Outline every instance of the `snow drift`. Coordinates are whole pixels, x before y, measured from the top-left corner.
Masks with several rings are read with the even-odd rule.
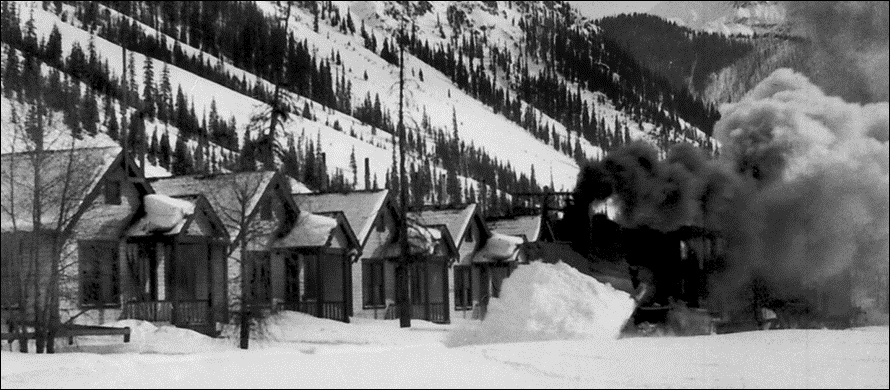
[[[217,352],[236,349],[234,343],[226,340],[215,339],[191,330],[165,325],[157,326],[149,322],[137,320],[123,320],[104,324],[103,326],[118,328],[130,327],[131,332],[131,339],[129,343],[122,343],[119,337],[97,336],[76,337],[74,346],[63,346],[62,350],[68,352],[81,352],[103,354],[117,354],[126,353],[172,355],[182,355],[211,352]]]
[[[452,347],[465,345],[575,339],[587,339],[604,341],[616,339],[625,323],[630,318],[635,306],[630,295],[599,282],[564,263],[550,264],[535,262],[519,266],[510,277],[504,280],[500,298],[494,298],[490,300],[486,317],[481,323],[458,328],[446,338],[446,345]]]

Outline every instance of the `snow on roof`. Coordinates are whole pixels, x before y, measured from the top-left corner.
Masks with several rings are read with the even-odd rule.
[[[172,173],[166,169],[156,165],[149,164],[146,165],[144,172],[144,176],[147,178],[164,178],[171,177]]]
[[[343,213],[349,223],[354,229],[359,241],[363,243],[370,233],[377,217],[382,210],[388,196],[388,189],[378,191],[361,191],[346,193],[300,194],[294,194],[293,198],[299,209],[315,213],[338,211]]]
[[[288,177],[289,182],[292,194],[310,194],[314,192],[310,189],[303,183],[295,179]]]
[[[199,194],[204,195],[224,224],[232,240],[236,239],[240,233],[239,226],[232,221],[238,220],[238,215],[244,210],[248,216],[252,214],[257,204],[276,174],[273,170],[272,171],[247,172],[219,175],[199,175],[181,176],[156,180],[151,182],[152,188],[158,193],[174,197]]]
[[[56,226],[60,218],[63,223],[70,223],[72,218],[81,208],[82,203],[119,155],[121,150],[117,145],[110,147],[82,148],[71,150],[48,151],[43,154],[42,162],[37,160],[35,153],[11,153],[0,156],[2,182],[0,186],[0,200],[2,204],[0,215],[0,230],[5,232],[14,230],[27,231],[33,229],[33,200],[35,189],[35,165],[40,172],[41,182],[39,186],[42,194],[42,224],[47,228]],[[65,209],[61,209],[64,203]]]
[[[481,263],[501,261],[518,261],[520,249],[525,241],[523,238],[496,233],[492,233],[485,245],[480,251],[476,253],[472,260],[475,263]]]
[[[540,238],[542,218],[539,214],[532,216],[522,216],[510,218],[499,219],[488,223],[488,226],[491,231],[512,236],[521,236],[530,242],[538,240]]]
[[[300,213],[294,226],[286,236],[276,240],[272,244],[272,248],[302,248],[321,247],[326,246],[330,239],[332,232],[338,225],[337,219],[304,211]]]
[[[143,202],[146,214],[127,231],[127,236],[142,236],[159,233],[167,235],[175,235],[180,233],[183,227],[195,211],[195,204],[190,201],[180,199],[176,199],[168,196],[156,194],[150,194],[143,197]]]
[[[74,233],[77,239],[116,239],[122,236],[135,213],[135,208],[128,205],[117,205],[97,204],[96,206],[88,208],[78,221],[77,226]]]
[[[409,247],[412,254],[426,254],[430,255],[435,253],[437,242],[435,235],[432,231],[433,229],[420,225],[411,223],[408,227],[408,237]],[[441,232],[437,235],[441,238]]]
[[[477,210],[476,204],[470,204],[459,208],[438,210],[426,210],[418,212],[408,212],[409,219],[413,220],[422,225],[430,226],[433,225],[446,225],[452,236],[455,247],[459,247],[463,240],[465,233]]]

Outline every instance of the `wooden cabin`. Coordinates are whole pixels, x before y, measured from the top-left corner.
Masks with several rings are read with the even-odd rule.
[[[217,249],[225,247],[229,237],[207,201],[201,197],[173,200],[188,205],[188,212],[178,215],[175,226],[151,225],[149,202],[157,196],[133,161],[125,158],[117,146],[48,153],[49,162],[41,171],[50,190],[46,199],[59,198],[67,179],[68,194],[75,202],[46,202],[56,210],[47,210],[56,220],[44,219],[45,225],[57,227],[52,233],[47,232],[35,246],[41,254],[36,273],[30,275],[48,284],[55,254],[60,271],[59,284],[59,321],[83,325],[97,325],[122,319],[133,318],[191,327],[207,333],[215,332],[218,322],[226,322],[225,255]],[[21,240],[33,237],[11,214],[4,213],[3,295],[18,295],[22,281],[22,257],[18,249],[30,247]],[[23,199],[18,180],[5,181],[30,157],[17,162],[17,156],[4,155],[4,211],[19,206],[16,199]],[[27,319],[29,304],[3,305],[18,310]],[[73,165],[79,168],[66,171],[64,167]],[[60,215],[65,224],[58,223]]]
[[[291,180],[278,172],[267,171],[197,176],[186,176],[158,180],[151,183],[158,192],[172,196],[203,194],[216,211],[229,234],[230,244],[228,252],[231,260],[228,272],[230,303],[230,310],[239,310],[244,297],[252,305],[268,310],[295,310],[315,316],[348,322],[351,308],[351,264],[360,252],[357,238],[345,216],[336,214],[316,215],[300,209],[291,194]],[[242,295],[242,278],[248,278],[249,291]],[[242,260],[246,273],[242,272]]]
[[[32,153],[6,154],[2,156],[2,197],[3,211],[0,217],[2,226],[3,258],[2,264],[3,320],[19,317],[32,319],[34,299],[47,300],[48,287],[36,295],[22,287],[50,283],[55,261],[60,273],[59,319],[63,322],[73,318],[77,323],[94,324],[117,320],[122,302],[117,271],[120,267],[120,239],[128,221],[139,209],[142,196],[151,192],[141,179],[133,162],[124,160],[120,147],[107,147],[45,152],[39,163]],[[42,206],[41,231],[35,233],[33,224],[35,168],[40,173]]]
[[[409,300],[411,304],[411,318],[443,324],[450,323],[451,319],[450,298],[453,294],[450,269],[460,255],[454,244],[454,240],[446,225],[434,225],[424,226],[411,222],[409,226],[409,263],[407,275],[409,286]]]
[[[314,214],[302,210],[290,232],[271,242],[272,253],[268,254],[251,253],[262,260],[252,262],[263,266],[256,266],[255,271],[269,276],[257,275],[252,279],[256,281],[253,296],[256,301],[270,300],[275,309],[295,311],[348,323],[352,306],[352,266],[359,256],[359,243],[343,212],[334,212]]]
[[[454,298],[454,304],[449,308],[450,318],[478,318],[481,312],[479,306],[492,294],[489,275],[485,274],[487,267],[473,266],[472,260],[485,245],[491,234],[480,214],[475,203],[469,205],[451,208],[427,208],[423,210],[409,213],[409,219],[423,226],[445,226],[451,235],[454,246],[458,252],[457,261],[449,268],[450,274],[448,279],[449,289],[449,296]]]
[[[395,262],[400,256],[398,229],[400,217],[397,207],[388,190],[358,191],[346,193],[331,193],[309,194],[303,192],[294,194],[294,201],[300,209],[316,213],[341,212],[353,228],[360,244],[361,259],[351,265],[352,306],[349,315],[367,318],[384,319],[388,310],[391,311],[395,304]]]
[[[229,258],[228,267],[227,288],[230,299],[230,310],[239,310],[242,298],[242,259],[242,250],[249,253],[258,253],[258,258],[263,258],[271,255],[270,241],[278,235],[289,232],[299,211],[293,203],[290,195],[289,182],[282,174],[271,171],[226,174],[182,176],[153,180],[150,183],[157,193],[173,197],[203,195],[210,204],[227,231],[229,239],[227,254]],[[252,266],[249,262],[247,268],[250,272]],[[251,271],[252,275],[261,273]]]
[[[172,198],[161,195],[145,195],[142,209],[127,230],[124,239],[123,266],[120,271],[122,283],[120,292],[124,303],[121,318],[166,323],[181,327],[194,329],[206,334],[216,334],[219,324],[228,322],[227,263],[228,234],[209,203],[203,195],[189,195]],[[162,221],[177,212],[182,213],[178,217],[174,214],[171,221]],[[155,216],[157,212],[162,214],[160,220]]]

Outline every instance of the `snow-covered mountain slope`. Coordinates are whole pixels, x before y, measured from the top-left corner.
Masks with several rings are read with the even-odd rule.
[[[788,32],[785,25],[786,17],[785,8],[777,1],[664,1],[652,8],[648,13],[655,15],[693,29],[710,32],[722,33],[728,35],[743,35],[750,36],[756,34]]]
[[[498,162],[527,177],[537,176],[539,184],[552,182],[556,189],[572,189],[579,169],[576,158],[533,135],[529,131],[459,88],[451,78],[411,54],[406,53],[405,123],[409,129],[418,129],[421,122],[428,122],[432,131],[419,134],[432,146],[437,132],[457,135],[463,143],[489,155]],[[522,21],[530,15],[546,12],[560,12],[577,16],[566,4],[495,2],[409,2],[376,1],[372,2],[328,2],[327,7],[336,7],[344,18],[348,15],[381,42],[395,34],[402,20],[410,20],[416,27],[414,34],[431,45],[452,45],[472,35],[485,37],[488,47],[468,60],[473,67],[494,61],[489,49],[496,47],[513,56],[512,72],[508,78],[503,70],[482,69],[499,87],[508,90],[514,98],[519,88],[516,75],[520,65],[533,73],[546,68],[547,60],[526,54]],[[308,8],[294,7],[289,25],[293,36],[305,43],[317,58],[339,64],[331,67],[332,78],[350,83],[352,108],[359,106],[367,96],[379,96],[383,111],[395,119],[399,106],[398,69],[376,52],[366,48],[362,36],[342,32],[328,20],[321,20],[316,30],[313,12]],[[284,146],[290,137],[303,137],[310,142],[318,140],[325,153],[328,172],[341,171],[352,177],[352,150],[360,167],[354,175],[362,178],[365,173],[361,163],[366,157],[371,164],[368,176],[377,178],[381,185],[392,166],[394,140],[391,135],[357,119],[352,113],[339,111],[292,92],[285,92],[298,110],[309,105],[311,118],[296,115],[286,124],[277,142]],[[214,101],[221,118],[235,118],[238,140],[242,139],[252,117],[268,108],[266,103],[175,64],[168,64],[172,89],[181,88],[199,116],[207,113]],[[92,39],[113,78],[119,79],[122,72],[122,51],[118,43],[93,35],[77,20],[81,8],[66,4],[62,15],[45,10],[40,2],[15,2],[23,26],[32,12],[38,40],[47,38],[54,25],[62,32],[63,57],[68,55],[74,42],[85,48]],[[657,135],[658,125],[639,120],[599,91],[592,91],[557,74],[557,78],[576,90],[611,134],[622,136],[613,124],[621,123],[631,139],[683,141],[685,136],[673,133],[668,136]],[[259,82],[268,90],[275,89],[272,83],[234,65],[234,61],[222,55],[214,56],[197,48],[199,44],[158,31],[128,15],[98,4],[99,13],[112,22],[123,20],[140,28],[145,34],[161,39],[170,51],[174,44],[187,55],[200,56],[201,61],[235,79],[245,80],[249,89]],[[598,158],[604,154],[603,149],[575,133],[570,135],[564,118],[553,118],[533,106],[536,119],[543,125],[549,126],[562,142],[570,138],[569,148],[577,143],[587,158]],[[159,71],[165,61],[138,53],[132,54],[135,69],[142,69],[148,60]],[[409,155],[410,161],[417,169],[441,153],[431,146],[427,156]],[[170,131],[173,143],[179,131],[168,123],[150,121],[146,127],[149,135],[156,126]],[[699,143],[707,137],[679,117],[678,122],[694,136],[688,140]],[[274,2],[255,2],[270,18],[280,13]],[[474,178],[460,176],[465,190],[469,186],[478,192],[480,187]],[[597,26],[578,20],[573,29],[596,31]],[[435,179],[447,172],[440,166],[431,167]],[[143,85],[142,72],[138,70],[132,82]],[[522,101],[521,110],[526,111],[529,103]],[[358,180],[356,188],[363,189],[362,181]]]

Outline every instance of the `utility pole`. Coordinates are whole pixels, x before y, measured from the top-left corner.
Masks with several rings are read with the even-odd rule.
[[[405,141],[404,110],[404,25],[402,25],[399,35],[400,65],[399,76],[399,115],[398,128],[400,156],[399,178],[400,198],[402,217],[400,223],[400,236],[401,259],[396,267],[397,303],[400,314],[400,328],[407,328],[411,327],[411,305],[408,288],[408,266],[410,257],[408,239],[407,185],[405,171]]]
[[[127,137],[128,133],[127,120],[127,109],[129,90],[128,82],[126,77],[127,69],[127,55],[125,45],[121,43],[122,55],[122,61],[121,88],[122,92],[121,113],[122,111],[120,141],[122,146],[124,159],[125,162],[129,163],[128,139]]]

